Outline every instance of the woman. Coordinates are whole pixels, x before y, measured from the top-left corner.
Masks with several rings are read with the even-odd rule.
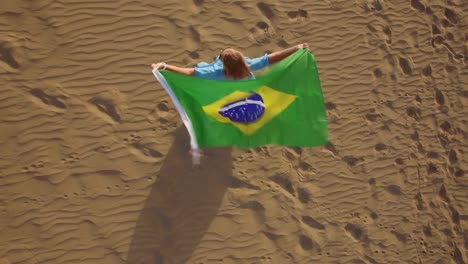
[[[292,47],[256,58],[252,59],[244,56],[241,52],[231,48],[224,49],[216,58],[214,62],[210,64],[203,62],[198,64],[192,68],[183,68],[167,64],[163,62],[154,64],[151,64],[153,68],[166,70],[178,73],[207,79],[218,80],[234,80],[251,79],[255,77],[252,71],[259,70],[269,65],[279,61],[287,57],[296,51],[303,48],[308,50],[310,48],[306,42]]]

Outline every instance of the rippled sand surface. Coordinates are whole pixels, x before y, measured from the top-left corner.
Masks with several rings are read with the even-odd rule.
[[[467,152],[468,54],[467,46],[468,4],[463,0],[404,0],[243,1],[181,0],[175,1],[1,0],[0,9],[0,264],[7,264],[108,264],[175,264],[184,263],[203,264],[376,263],[457,264],[468,263],[468,204]],[[200,61],[210,62],[224,47],[234,47],[253,57],[294,45],[307,41],[317,59],[329,121],[330,143],[322,148],[292,148],[271,146],[248,150],[217,148],[208,150],[200,168],[192,168],[187,134],[170,99],[151,73],[150,63],[162,61],[181,66],[191,66]]]

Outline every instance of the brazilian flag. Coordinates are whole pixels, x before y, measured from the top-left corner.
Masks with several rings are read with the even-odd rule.
[[[304,146],[317,146],[326,144],[328,139],[326,114],[319,76],[314,56],[305,49],[301,49],[279,62],[270,66],[254,80],[215,81],[164,71],[152,70],[155,76],[169,94],[190,134],[192,148],[199,148],[217,146],[235,146],[247,148],[265,145]]]

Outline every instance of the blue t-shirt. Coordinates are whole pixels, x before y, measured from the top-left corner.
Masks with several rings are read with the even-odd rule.
[[[198,63],[194,68],[194,76],[207,79],[218,80],[226,80],[226,77],[224,73],[223,63],[218,56],[217,56],[214,62],[209,64],[205,62]],[[247,65],[251,71],[259,70],[269,65],[268,54],[263,55],[263,56],[252,59],[248,57],[245,57],[245,62],[246,60]],[[249,79],[251,79],[254,75],[252,73]]]

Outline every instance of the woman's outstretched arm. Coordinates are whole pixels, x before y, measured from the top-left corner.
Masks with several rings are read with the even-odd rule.
[[[163,62],[161,63],[152,64],[152,67],[159,70],[160,69],[162,69],[170,71],[181,74],[193,76],[194,74],[194,68],[184,68],[171,65],[170,65]]]
[[[308,43],[303,43],[283,50],[272,53],[268,55],[269,63],[272,64],[276,62],[280,61],[285,58],[292,54],[296,51],[303,48],[309,50],[309,46]]]

